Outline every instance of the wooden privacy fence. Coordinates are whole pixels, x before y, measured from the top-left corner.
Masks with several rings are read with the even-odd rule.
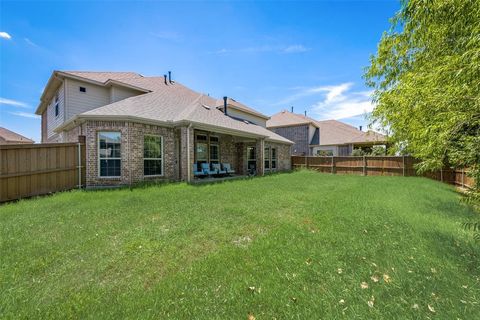
[[[50,144],[32,144],[0,145],[0,202],[8,201],[26,197],[45,194],[80,187],[85,184],[85,143],[52,143]]]
[[[292,169],[301,168],[306,168],[328,173],[337,174],[379,175],[390,176],[417,176],[414,166],[419,160],[409,156],[328,156],[324,157],[316,156],[292,156]],[[445,168],[445,169],[427,173],[423,175],[427,177],[449,183],[471,188],[474,184],[473,178],[468,176],[468,170],[464,169],[459,169]]]

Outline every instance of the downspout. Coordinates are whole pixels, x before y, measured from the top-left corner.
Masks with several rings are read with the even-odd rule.
[[[190,123],[187,128],[187,182],[190,183],[191,178],[191,174],[190,157],[190,130],[192,126],[192,123]]]

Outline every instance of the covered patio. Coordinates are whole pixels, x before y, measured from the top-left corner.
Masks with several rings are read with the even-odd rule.
[[[194,140],[193,149],[194,147],[192,169],[194,181],[204,181],[208,180],[212,181],[220,179],[226,180],[234,178],[259,175],[263,175],[268,172],[277,170],[277,147],[268,142],[263,139],[234,135],[204,130],[194,130],[193,134]]]

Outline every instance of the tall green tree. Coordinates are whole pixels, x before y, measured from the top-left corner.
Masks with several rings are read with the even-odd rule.
[[[393,141],[410,153],[423,160],[418,168],[420,171],[438,169],[445,165],[471,168],[471,173],[476,179],[476,190],[471,197],[479,199],[480,173],[480,0],[411,0],[401,2],[401,9],[391,20],[391,28],[384,33],[378,45],[378,52],[371,59],[371,64],[366,70],[365,77],[367,84],[374,89],[374,100],[377,105],[372,114],[373,122],[388,127]]]

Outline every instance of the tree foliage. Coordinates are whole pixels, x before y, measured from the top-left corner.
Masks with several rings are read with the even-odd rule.
[[[471,194],[478,197],[480,181],[480,0],[411,0],[402,2],[401,10],[391,19],[391,28],[384,33],[379,43],[376,55],[372,57],[370,66],[366,69],[365,78],[368,85],[374,88],[374,100],[377,105],[372,115],[373,121],[389,129],[394,144],[404,146],[408,152],[421,159],[419,170],[439,169],[443,166],[470,167],[472,175],[476,178],[476,192]]]

